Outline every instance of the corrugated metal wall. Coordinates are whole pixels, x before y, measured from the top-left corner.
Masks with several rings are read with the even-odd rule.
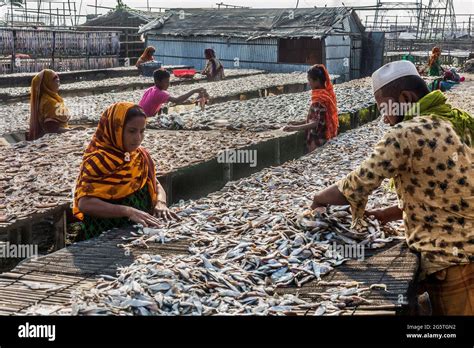
[[[281,64],[277,63],[278,55],[278,48],[277,39],[261,39],[247,42],[243,39],[235,38],[230,39],[219,37],[164,37],[147,36],[147,44],[156,47],[156,58],[167,65],[192,65],[199,69],[203,69],[205,64],[204,51],[205,48],[213,48],[216,52],[219,58],[226,68],[234,68],[235,57],[239,59],[240,68],[259,69],[275,72],[282,72],[305,71],[310,67],[308,65],[294,64]]]
[[[326,37],[325,41],[326,65],[329,73],[339,75],[347,82],[350,78],[350,67],[351,45],[351,40],[349,36],[337,35],[339,36],[330,36]]]
[[[328,35],[325,40],[326,65],[328,70],[331,74],[340,75],[342,81],[349,81],[351,78],[351,68],[360,69],[360,59],[351,59],[355,53],[352,50],[352,38],[348,35]],[[343,21],[343,28],[350,28],[349,18]],[[354,66],[354,64],[358,64],[358,66]]]
[[[239,58],[239,68],[260,69],[275,72],[281,72],[306,71],[310,65],[278,63],[278,39],[272,38],[249,41],[237,38],[230,39],[218,36],[200,37],[183,37],[157,36],[150,33],[147,37],[147,44],[156,47],[156,59],[161,61],[166,65],[191,65],[198,69],[203,69],[205,64],[204,48],[213,48],[226,68],[235,68],[234,61]],[[360,71],[361,60],[360,51],[354,51],[355,44],[349,35],[329,35],[324,39],[325,55],[325,63],[330,74],[341,75],[340,81],[347,81],[353,78],[357,78]],[[350,28],[349,21],[347,18],[344,23],[344,28]]]

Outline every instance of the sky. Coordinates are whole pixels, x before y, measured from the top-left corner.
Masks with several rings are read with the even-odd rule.
[[[150,7],[170,7],[170,3],[172,3],[171,7],[216,7],[215,3],[226,3],[243,6],[248,6],[256,8],[279,8],[277,7],[290,8],[295,7],[297,0],[170,0],[166,1],[162,0],[149,0]],[[341,6],[343,1],[346,6],[356,6],[375,5],[377,0],[299,0],[299,7],[328,6]],[[469,13],[474,14],[474,0],[454,0],[455,13]],[[147,0],[124,0],[124,3],[132,7],[147,7]],[[116,0],[97,0],[98,5],[107,6],[115,6]],[[93,5],[96,0],[83,0],[83,4]],[[87,13],[93,13],[93,8],[87,7]],[[428,5],[429,0],[423,0],[424,4]],[[384,2],[394,2],[394,0],[384,0]],[[78,2],[81,0],[75,0]]]
[[[249,6],[255,8],[291,8],[295,7],[298,0],[166,0],[148,0],[151,7],[201,7],[217,7],[216,3],[221,2],[243,6]],[[325,5],[330,6],[342,6],[343,1],[346,6],[360,6],[375,5],[377,0],[299,0],[299,7],[311,7],[315,6],[322,7]],[[86,5],[94,5],[96,1],[99,6],[112,7],[116,6],[116,0],[71,0],[76,2],[77,9],[82,2],[82,14],[93,14],[95,9]],[[474,0],[454,0],[454,5],[456,14],[465,14],[467,13],[474,14]],[[124,3],[135,8],[147,6],[147,0],[123,0]],[[0,8],[0,16],[4,18],[5,7]],[[108,9],[99,9],[97,13],[106,13]],[[366,12],[360,13],[360,17],[364,20]],[[428,5],[429,0],[423,0],[424,5]],[[397,2],[394,0],[382,0],[385,2]],[[34,5],[29,2],[29,7]],[[409,0],[414,2],[416,0]]]

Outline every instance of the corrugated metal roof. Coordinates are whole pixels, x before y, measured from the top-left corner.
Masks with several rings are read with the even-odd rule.
[[[241,37],[250,40],[267,37],[312,37],[319,38],[333,31],[342,32],[350,32],[355,29],[360,31],[357,14],[342,7],[332,8],[270,9],[229,9],[225,10],[211,9],[174,9],[167,12],[158,18],[142,27],[139,33],[150,32],[161,35],[188,36],[199,36],[218,35],[232,37]],[[351,24],[349,28],[344,28],[341,21],[349,16]]]
[[[150,22],[156,19],[161,17],[164,13],[154,12],[145,12],[133,9],[115,9],[117,10],[112,10],[105,14],[86,22],[81,26],[136,26],[145,24]]]

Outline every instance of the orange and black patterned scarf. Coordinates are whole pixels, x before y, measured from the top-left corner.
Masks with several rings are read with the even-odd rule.
[[[84,154],[79,176],[76,182],[74,197],[73,213],[77,218],[82,219],[83,215],[78,208],[79,199],[86,196],[109,200],[115,200],[124,198],[140,190],[147,184],[154,206],[157,202],[157,186],[155,165],[147,150],[141,147],[132,153],[125,152],[123,148],[123,133],[126,115],[129,109],[136,104],[121,102],[112,105],[102,114],[99,124],[90,144]]]
[[[326,125],[325,136],[326,140],[336,137],[338,133],[338,129],[339,125],[338,118],[337,102],[336,97],[333,86],[331,82],[329,74],[325,66],[321,64],[317,64],[317,66],[324,72],[326,81],[323,89],[316,89],[312,90],[312,104],[319,102],[324,105],[326,109],[325,124]]]

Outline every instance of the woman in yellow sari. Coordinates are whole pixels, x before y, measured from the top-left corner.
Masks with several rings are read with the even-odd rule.
[[[133,222],[148,226],[157,226],[160,222],[158,218],[170,219],[178,217],[166,207],[166,194],[156,178],[155,165],[147,150],[139,145],[143,142],[146,125],[146,115],[140,107],[132,103],[121,102],[112,105],[102,114],[99,124],[91,142],[85,152],[75,188],[73,214],[82,221],[82,237],[88,239],[113,228],[120,228]]]
[[[46,69],[36,75],[33,79],[31,84],[30,115],[30,127],[28,136],[28,140],[35,140],[47,133],[62,133],[68,131],[69,111],[66,107],[63,99],[58,95],[60,83],[58,74],[52,70]]]

